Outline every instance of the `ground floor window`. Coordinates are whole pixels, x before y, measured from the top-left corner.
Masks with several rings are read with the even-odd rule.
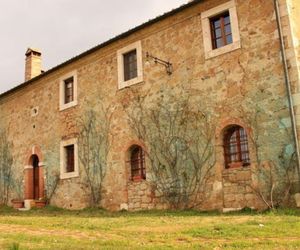
[[[131,149],[130,157],[131,175],[131,176],[133,180],[142,179],[146,179],[145,159],[145,154],[143,149],[139,146],[133,146]]]
[[[225,160],[226,168],[229,168],[235,165],[234,163],[240,163],[241,166],[245,166],[250,164],[248,141],[246,130],[242,127],[237,125],[233,125],[228,127],[225,131],[224,136],[224,146]]]
[[[78,163],[78,152],[77,139],[68,139],[70,140],[62,141],[61,144],[60,158],[61,168],[61,173],[60,175],[61,179],[71,178],[73,177],[77,177],[79,176]]]

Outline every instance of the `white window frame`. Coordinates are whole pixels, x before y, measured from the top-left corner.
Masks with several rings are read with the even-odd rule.
[[[60,179],[65,179],[77,177],[79,176],[78,154],[78,142],[77,138],[72,138],[72,139],[61,141],[60,148]],[[74,145],[74,171],[72,172],[66,172],[66,156],[67,158],[66,151],[66,147],[72,145]]]
[[[142,48],[141,41],[137,41],[137,42],[131,44],[117,51],[118,74],[118,89],[122,89],[138,83],[143,82],[143,75],[142,54]],[[136,49],[137,63],[137,77],[134,78],[127,81],[124,80],[124,54],[125,54]]]
[[[228,2],[213,8],[201,13],[201,18],[203,38],[204,43],[205,57],[207,59],[215,57],[241,48],[241,45],[239,29],[237,11],[235,1],[236,0],[232,0]],[[216,49],[213,49],[212,42],[212,37],[210,23],[210,19],[228,10],[230,17],[231,26],[232,34],[232,38],[233,42],[232,43]]]
[[[73,71],[67,74],[66,74],[60,78],[60,92],[59,105],[60,111],[76,106],[78,104],[77,97],[77,88],[78,90],[77,83],[77,71]],[[69,79],[69,78],[73,77],[73,101],[68,103],[65,103],[65,80]]]

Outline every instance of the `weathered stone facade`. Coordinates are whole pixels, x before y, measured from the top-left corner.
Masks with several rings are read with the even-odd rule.
[[[261,108],[267,114],[260,122],[262,131],[261,140],[266,143],[261,148],[265,160],[270,155],[278,155],[284,145],[292,144],[284,129],[290,129],[290,116],[286,100],[285,78],[280,51],[280,44],[273,0],[235,0],[241,47],[206,60],[205,56],[201,20],[201,13],[228,2],[228,0],[197,0],[170,14],[96,48],[27,82],[15,89],[1,95],[0,102],[2,125],[8,128],[9,139],[13,142],[14,163],[20,174],[24,176],[25,199],[33,199],[28,196],[32,174],[25,174],[32,170],[31,155],[37,154],[44,172],[40,171],[40,186],[45,171],[60,171],[60,145],[61,141],[76,137],[78,132],[77,120],[91,109],[100,112],[101,108],[100,102],[105,107],[113,107],[110,133],[114,135],[108,157],[107,172],[104,180],[101,206],[111,210],[127,209],[131,210],[160,208],[167,208],[148,179],[136,182],[131,180],[128,162],[128,149],[135,144],[143,144],[132,131],[122,105],[131,101],[130,96],[137,92],[146,93],[150,100],[158,95],[163,87],[171,88],[175,95],[182,88],[211,106],[216,117],[215,147],[216,159],[213,178],[209,181],[205,190],[205,201],[200,204],[199,209],[223,209],[228,210],[246,207],[262,208],[264,205],[248,186],[240,183],[255,181],[251,170],[257,166],[257,154],[254,143],[249,139],[251,165],[243,168],[224,169],[223,131],[228,125],[236,124],[245,128],[249,135],[256,129],[249,121],[256,107]],[[280,0],[280,10],[292,87],[298,129],[300,133],[299,105],[300,45],[300,30],[299,19],[300,5],[297,0]],[[64,208],[79,209],[89,206],[90,194],[85,181],[85,172],[79,162],[79,176],[71,178],[59,180],[58,186],[51,200],[51,204]],[[143,69],[143,82],[118,90],[118,74],[117,51],[137,41],[141,41]],[[60,111],[60,84],[61,78],[73,71],[77,73],[77,105]],[[146,64],[146,52],[171,62],[174,72],[168,76],[163,66],[150,62],[150,66]],[[145,170],[151,172],[148,162]],[[42,153],[35,153],[37,149]]]

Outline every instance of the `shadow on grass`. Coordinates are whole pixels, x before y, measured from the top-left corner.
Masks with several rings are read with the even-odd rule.
[[[180,217],[203,216],[254,216],[259,215],[274,216],[278,215],[279,216],[285,215],[286,216],[300,216],[300,209],[288,209],[286,208],[273,210],[259,211],[253,210],[249,208],[245,208],[239,211],[224,213],[217,211],[211,211],[183,210],[145,210],[132,212],[124,211],[113,212],[100,208],[87,208],[80,210],[69,210],[52,206],[48,206],[44,208],[40,209],[34,208],[28,211],[19,211],[10,207],[6,206],[0,206],[0,216],[26,216],[30,217],[32,216],[37,217],[41,216],[42,217],[46,216],[49,217],[65,216],[88,217],[102,217],[106,218],[127,217],[165,217]]]

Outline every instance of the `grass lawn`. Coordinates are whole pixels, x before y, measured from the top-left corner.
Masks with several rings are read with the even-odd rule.
[[[0,209],[0,249],[131,249],[242,249],[300,249],[300,210],[281,210],[274,212],[258,213],[244,212],[228,214],[206,213],[191,211],[170,212],[156,211],[129,213],[127,212],[111,213],[101,210],[68,211],[50,207],[45,209],[20,212],[5,207]]]

